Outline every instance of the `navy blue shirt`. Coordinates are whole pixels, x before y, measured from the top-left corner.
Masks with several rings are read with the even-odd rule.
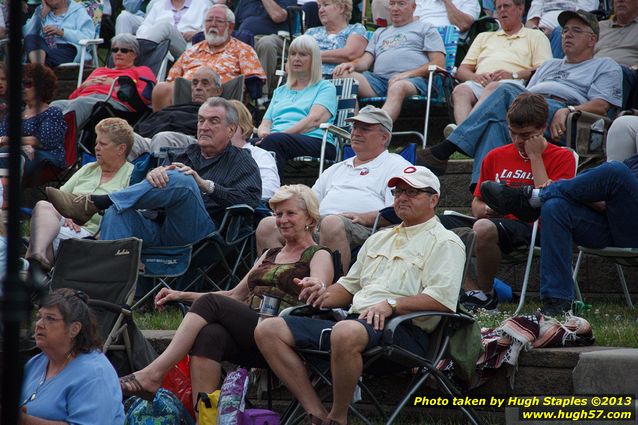
[[[237,29],[251,32],[255,35],[262,35],[275,34],[281,30],[288,30],[288,21],[286,20],[277,25],[269,16],[261,0],[240,0],[235,12],[236,24]],[[284,9],[290,6],[296,5],[296,0],[275,0],[278,5]]]

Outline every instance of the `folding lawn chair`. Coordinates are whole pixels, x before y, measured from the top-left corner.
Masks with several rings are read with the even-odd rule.
[[[141,335],[133,322],[131,308],[137,281],[142,241],[135,237],[110,241],[100,241],[84,239],[68,239],[61,241],[52,272],[51,289],[70,288],[83,291],[90,297],[89,304],[95,311],[100,334],[104,340],[102,350],[109,358],[120,374],[128,373],[144,367],[154,359],[155,353]]]
[[[370,349],[363,353],[363,376],[358,385],[362,393],[373,403],[376,410],[383,418],[383,422],[387,424],[393,423],[401,411],[428,378],[433,377],[443,393],[451,397],[463,397],[461,391],[436,367],[440,360],[449,355],[450,342],[455,332],[474,324],[474,318],[462,312],[447,313],[432,311],[422,311],[395,317],[386,323],[382,345]],[[374,395],[372,391],[365,383],[365,377],[371,374],[383,374],[389,364],[402,370],[416,370],[402,399],[388,417],[381,404]],[[440,322],[430,336],[428,354],[423,357],[394,344],[394,332],[401,323],[422,317],[440,317]],[[311,349],[297,349],[298,354],[304,359],[314,378],[313,383],[316,389],[332,387],[329,371],[330,352]],[[475,241],[475,233],[470,230],[461,234],[466,250],[466,258],[463,275],[463,280],[468,268]],[[283,414],[281,423],[288,424],[299,423],[299,402],[293,401]],[[471,407],[458,406],[471,424],[483,423]],[[351,403],[350,411],[366,424],[373,423]],[[279,315],[294,314],[298,311],[308,310],[308,305],[285,310]]]
[[[143,265],[141,276],[152,279],[152,288],[141,297],[131,308],[136,309],[163,287],[184,290],[199,289],[204,285],[213,290],[229,290],[241,280],[239,276],[240,268],[250,269],[254,261],[254,209],[244,204],[239,204],[227,208],[219,228],[201,240],[191,245],[166,247],[147,247],[142,250],[141,257]],[[222,276],[215,279],[212,273],[215,268],[216,275]]]

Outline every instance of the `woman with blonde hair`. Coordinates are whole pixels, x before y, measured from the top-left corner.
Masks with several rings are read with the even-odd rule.
[[[320,49],[314,38],[304,35],[295,39],[290,46],[287,65],[288,75],[286,84],[275,90],[270,104],[258,129],[258,139],[255,143],[264,149],[275,152],[278,171],[281,179],[286,160],[300,156],[320,157],[323,132],[319,127],[321,123],[334,123],[337,107],[336,89],[333,84],[322,79]],[[336,151],[331,135],[326,150],[326,159],[335,159]]]
[[[253,120],[250,112],[243,103],[238,100],[230,100],[237,111],[239,116],[239,125],[231,141],[234,146],[241,148],[248,149],[252,157],[258,165],[262,182],[262,192],[261,196],[262,200],[270,199],[280,187],[280,179],[277,170],[277,166],[274,157],[267,151],[257,146],[247,143],[247,140],[252,137],[254,130]]]
[[[211,393],[219,387],[221,375],[221,361],[227,361],[244,366],[257,367],[266,365],[255,343],[253,333],[260,316],[247,304],[252,295],[273,295],[282,299],[283,307],[314,301],[306,296],[305,288],[325,287],[333,282],[333,266],[330,252],[313,241],[313,234],[320,218],[318,199],[311,189],[303,185],[290,185],[282,187],[270,200],[270,206],[274,211],[277,227],[285,243],[283,247],[267,250],[237,286],[231,290],[206,293],[184,292],[163,288],[154,299],[159,310],[169,301],[185,301],[193,303],[166,350],[146,368],[120,379],[120,385],[125,395],[136,395],[150,399],[160,386],[165,373],[187,354],[191,354],[191,374],[194,403],[199,392]]]
[[[366,29],[361,23],[349,24],[352,13],[353,5],[351,0],[318,0],[319,18],[323,26],[310,28],[304,33],[313,37],[317,42],[321,51],[322,71],[323,76],[330,76],[337,64],[354,60],[363,55],[368,42]]]
[[[134,167],[125,159],[133,146],[133,129],[125,120],[118,118],[108,118],[99,122],[95,127],[97,137],[95,146],[96,162],[86,164],[71,177],[59,190],[70,193],[103,195],[127,187]],[[102,215],[96,214],[81,227],[71,219],[63,217],[49,201],[39,201],[34,208],[31,223],[30,241],[26,256],[28,261],[45,272],[51,269],[54,257],[54,250],[62,239],[88,237],[97,234]]]

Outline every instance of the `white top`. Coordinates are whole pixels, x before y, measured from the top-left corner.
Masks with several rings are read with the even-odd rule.
[[[401,173],[404,169],[412,164],[399,155],[385,151],[372,161],[354,168],[354,157],[345,160],[332,166],[325,171],[314,184],[313,188],[320,201],[320,216],[345,212],[352,212],[361,213],[380,210],[393,204],[393,197],[387,185],[389,179]]]
[[[192,0],[188,8],[181,17],[176,27],[180,32],[195,31],[199,31],[203,30],[203,25],[207,11],[212,5],[209,0]],[[136,37],[143,38],[144,33],[153,33],[153,26],[159,23],[167,22],[174,25],[174,17],[170,5],[170,0],[159,0],[150,11],[148,11],[142,24],[138,29]]]
[[[436,27],[452,26],[448,18],[447,10],[442,0],[416,0],[416,9],[413,16],[418,16],[421,21],[427,22]],[[480,5],[478,0],[453,0],[452,3],[462,12],[471,16],[474,20],[478,19],[480,12]]]
[[[539,27],[550,29],[553,29],[559,26],[558,21],[558,16],[562,11],[569,10],[574,11],[580,9],[590,11],[598,9],[599,1],[597,0],[532,0],[527,16],[527,19],[540,18]]]
[[[248,143],[242,147],[249,150],[252,157],[258,165],[262,182],[262,190],[261,199],[270,199],[280,187],[280,180],[275,159],[270,152]]]

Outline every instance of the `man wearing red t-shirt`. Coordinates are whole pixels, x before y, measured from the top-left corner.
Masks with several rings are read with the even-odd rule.
[[[508,253],[519,247],[529,245],[532,231],[532,224],[518,219],[512,215],[501,216],[491,209],[482,199],[480,193],[480,186],[483,181],[496,181],[509,186],[532,185],[537,188],[545,185],[549,182],[573,177],[576,170],[575,158],[570,150],[548,143],[543,136],[546,126],[548,106],[542,95],[527,92],[518,96],[508,110],[507,117],[512,144],[496,148],[488,153],[481,165],[480,177],[475,189],[471,208],[473,217],[461,217],[453,215],[443,215],[439,217],[445,228],[472,227],[476,234],[477,281],[466,281],[465,286],[466,293],[461,298],[461,302],[469,309],[483,308],[487,310],[495,310],[498,302],[492,288],[494,278],[503,253]]]

